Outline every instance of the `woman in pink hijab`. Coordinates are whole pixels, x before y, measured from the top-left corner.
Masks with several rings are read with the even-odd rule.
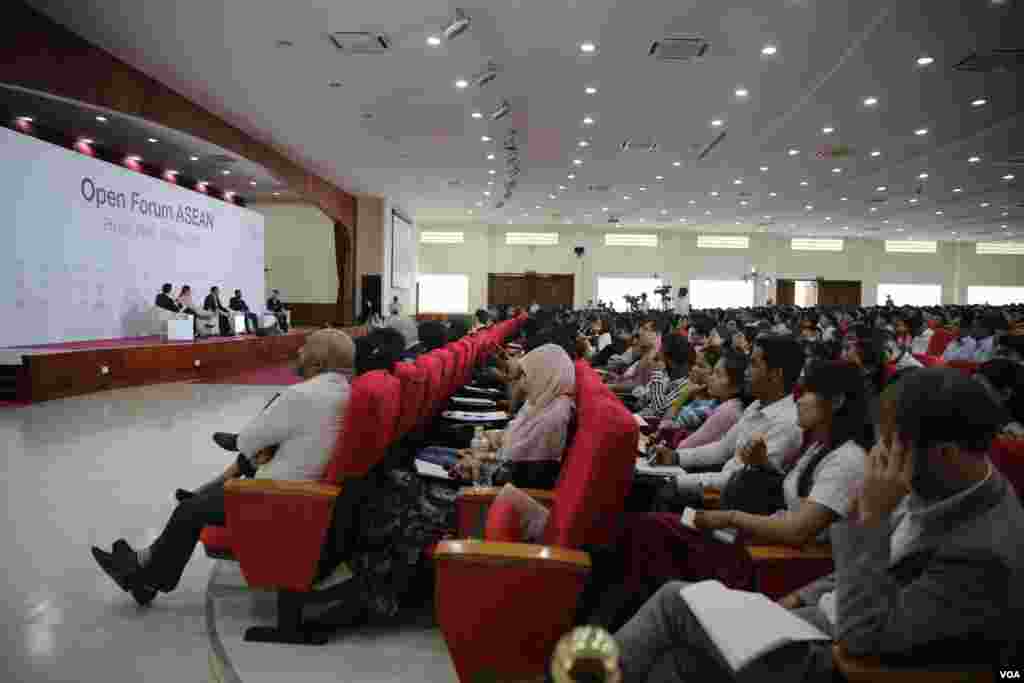
[[[562,455],[567,443],[574,404],[575,382],[575,366],[563,348],[554,344],[546,344],[531,351],[517,361],[518,378],[512,385],[513,398],[524,399],[522,406],[504,431],[487,433],[492,446],[495,450],[481,457],[466,454],[455,467],[458,473],[466,477],[480,466],[480,460],[497,462],[497,470],[493,476],[493,484],[513,483],[524,488],[552,489],[560,471]]]

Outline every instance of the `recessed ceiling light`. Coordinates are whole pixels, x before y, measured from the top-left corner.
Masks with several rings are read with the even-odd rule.
[[[788,150],[788,155],[791,156],[795,156],[799,154],[799,150],[794,148]]]
[[[803,187],[807,187],[809,184],[810,183],[806,180],[802,180],[799,184]]]
[[[282,194],[278,191],[276,191],[272,193],[275,197],[279,196]]]
[[[841,173],[842,171],[843,170],[839,167],[836,167],[832,169],[832,173],[837,174]]]
[[[717,191],[712,191],[708,194],[713,197],[717,197],[719,196],[719,192]]]
[[[711,210],[706,210],[705,213],[705,215],[710,215],[712,214]]]
[[[607,207],[602,207],[602,212],[608,212],[609,210],[609,208]]]
[[[813,205],[809,204],[808,204],[804,206],[805,210],[813,210]]]
[[[564,191],[568,188],[564,185],[559,185],[558,187],[560,191]]]
[[[645,186],[641,186],[638,188],[640,192],[645,192],[649,189]]]
[[[914,131],[915,136],[923,136],[927,134],[929,129],[925,128],[919,128]]]
[[[930,175],[926,172],[921,172],[917,177],[922,180],[927,179]]]
[[[459,89],[464,89],[468,87],[469,83],[467,80],[459,78],[454,82],[454,86]]]
[[[596,52],[596,46],[592,41],[587,41],[580,44],[579,48],[581,52],[589,54]]]
[[[709,124],[713,127],[719,127],[723,125],[723,120],[719,119],[713,119]]]
[[[586,94],[591,95],[593,95],[597,93],[597,87],[593,86],[587,86],[585,89]]]
[[[739,178],[735,179],[734,178],[733,184],[735,185],[739,185],[743,184],[743,180]]]
[[[983,98],[978,98],[971,102],[972,107],[979,107],[983,106],[987,103],[987,99]]]
[[[871,207],[870,210],[870,212],[876,212],[878,211],[877,207]]]
[[[842,229],[844,230],[848,230],[851,229],[847,226],[843,226]]]
[[[887,186],[883,186],[885,185],[876,187],[876,191],[879,192],[884,192],[887,190]]]
[[[488,186],[492,186],[495,184],[493,180],[489,180],[487,183]]]
[[[572,180],[576,178],[576,176],[574,173],[570,173],[567,175],[567,179]]]
[[[231,174],[231,171],[227,169],[223,169],[221,174],[226,176]]]
[[[835,131],[834,127],[830,126],[826,126],[822,128],[822,133],[825,134],[831,134]]]
[[[491,153],[489,153],[486,157],[487,160],[494,160],[495,158],[495,154]]]
[[[680,218],[679,221],[681,223],[686,223],[687,221],[687,219],[685,218]]]
[[[1002,176],[1002,180],[1007,181],[1011,181],[1015,179],[1015,175],[1013,174],[1006,174]]]
[[[766,44],[761,50],[761,54],[767,56],[774,56],[777,52],[777,46],[770,44]]]
[[[1009,229],[1008,228],[1008,225],[1006,224],[1002,224],[1000,227],[1005,230]]]
[[[957,231],[952,231],[951,234],[956,235],[958,234]]]
[[[762,172],[766,172],[768,171],[768,167],[766,166],[762,166],[758,169]]]
[[[840,201],[848,201],[848,197],[844,196],[840,198]]]
[[[918,201],[918,199],[916,198],[912,198],[907,201],[912,204],[916,204]]]
[[[623,199],[627,201],[631,200],[631,196],[627,195],[626,195],[622,197],[624,198]]]
[[[826,216],[824,219],[825,221],[829,222],[833,219],[829,216]]]
[[[193,155],[189,157],[190,161],[198,161],[200,157]]]
[[[972,156],[968,158],[968,162],[971,163],[977,163],[981,160],[980,156]]]
[[[644,223],[645,221],[645,219],[643,218],[639,218],[638,221],[640,223]]]
[[[986,208],[990,206],[990,203],[988,202],[983,202],[979,204],[980,209],[981,208]]]
[[[548,197],[553,200],[558,198],[557,197],[555,194],[554,194],[549,194]]]
[[[491,196],[491,192],[487,190],[486,190],[482,193],[485,194],[483,195],[488,197]]]
[[[664,176],[660,175],[658,175],[654,178],[658,181],[662,181],[664,178]]]
[[[902,232],[906,229],[902,228],[897,228],[896,231],[898,232]]]
[[[889,224],[889,221],[890,220],[886,219],[881,222],[884,224]]]
[[[471,117],[475,119],[480,119],[484,118],[482,113],[478,111],[474,111],[473,113],[472,111]]]
[[[958,187],[956,187],[951,190],[955,193],[959,193],[962,192],[962,188]]]
[[[739,98],[745,98],[749,96],[749,92],[748,89],[741,87],[735,89],[734,94]]]
[[[742,225],[742,222],[740,221],[736,221],[735,224],[738,225]]]
[[[1005,211],[1001,213],[1001,217],[1006,217],[1010,214],[1009,213]]]
[[[741,206],[746,206],[750,203],[746,200],[742,200],[739,202]]]
[[[542,207],[541,205],[537,205],[536,204],[535,209],[540,210],[542,209]]]
[[[768,196],[774,198],[777,197],[777,192],[770,192]]]
[[[681,165],[681,161],[677,161],[679,160],[675,161],[671,164],[675,167],[680,167]]]
[[[95,120],[99,122],[104,123],[108,121],[107,117],[100,115],[95,116]]]
[[[488,173],[491,175],[495,175],[496,174],[496,170],[492,169],[489,169]]]
[[[688,202],[689,205],[694,205],[696,204],[696,200],[692,199],[691,198]]]
[[[863,100],[863,105],[869,107],[877,105],[878,99],[872,96],[873,97],[868,97]]]
[[[584,140],[580,140],[578,143],[578,147],[583,148],[588,147],[590,143],[588,141]]]
[[[491,142],[492,140],[491,136],[484,135],[482,136],[481,137],[481,141],[486,143],[487,142]]]
[[[940,216],[944,214],[945,213],[941,210],[937,210],[936,212],[935,210],[935,215],[939,215]]]
[[[916,60],[917,66],[926,66],[932,64],[935,60],[929,56],[921,56]]]
[[[594,123],[594,119],[590,116],[586,116],[582,121],[583,125],[591,125]]]
[[[660,212],[661,215],[666,215],[670,212],[667,211],[669,210],[664,209],[660,210]]]
[[[435,47],[440,46],[442,41],[441,41],[440,37],[432,35],[428,37],[426,41],[428,45]]]
[[[574,159],[573,162],[574,165],[579,166],[583,164],[583,161],[580,159]]]

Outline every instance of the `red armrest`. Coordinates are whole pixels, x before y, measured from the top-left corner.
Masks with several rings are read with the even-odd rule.
[[[815,544],[799,548],[771,545],[747,545],[747,552],[754,564],[755,577],[757,590],[775,599],[782,597],[799,588],[833,571],[833,563],[830,545],[825,544]]]
[[[466,487],[459,490],[456,502],[457,526],[459,538],[474,539],[483,539],[489,508],[502,489],[498,487]],[[539,502],[549,508],[554,504],[554,492],[549,490],[521,489],[526,493]]]
[[[543,673],[558,639],[573,627],[576,604],[590,568],[589,558],[585,553],[549,546],[469,541],[450,541],[439,544],[434,553],[436,572],[435,608],[437,617],[460,681],[491,680],[521,680]]]
[[[248,481],[237,479],[225,483],[225,502],[226,526],[231,534],[233,552],[249,587],[309,591],[316,577],[319,561],[340,487],[315,482],[266,480],[256,479]]]

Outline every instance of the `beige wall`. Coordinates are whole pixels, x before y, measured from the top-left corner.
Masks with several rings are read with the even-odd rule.
[[[976,256],[973,243],[941,243],[935,255],[887,254],[882,241],[847,240],[843,252],[793,252],[787,239],[752,234],[749,250],[697,250],[694,232],[657,231],[661,239],[659,249],[603,247],[604,231],[557,226],[519,230],[552,230],[561,233],[558,247],[509,247],[504,244],[505,225],[422,225],[423,230],[453,230],[465,232],[465,243],[458,245],[418,245],[418,271],[427,274],[458,273],[470,276],[470,309],[486,304],[488,272],[509,272],[574,273],[576,282],[575,305],[581,305],[596,295],[597,277],[608,275],[656,275],[678,287],[691,279],[738,279],[755,266],[761,272],[779,277],[798,278],[824,277],[829,280],[861,280],[863,303],[875,304],[878,283],[899,283],[942,284],[944,303],[966,302],[966,288],[971,285],[1024,285],[1024,256]],[[575,246],[584,246],[587,254],[579,260],[572,251]],[[645,232],[640,229],[620,232]]]
[[[361,279],[364,274],[380,274],[382,278],[382,304],[386,313],[393,296],[397,296],[404,312],[410,313],[414,310],[415,294],[415,277],[411,288],[406,289],[392,288],[391,283],[391,213],[393,209],[401,210],[385,198],[364,195],[358,198],[358,220],[356,266],[356,311],[362,311],[361,286]],[[414,249],[418,240],[415,223],[412,232],[412,244]],[[403,211],[403,215],[410,215]]]
[[[266,275],[267,293],[273,288],[280,289],[284,300],[305,303],[336,303],[338,284],[332,221],[314,205],[302,203],[269,203],[265,204],[251,204],[250,208],[265,216],[265,264],[270,270]]]

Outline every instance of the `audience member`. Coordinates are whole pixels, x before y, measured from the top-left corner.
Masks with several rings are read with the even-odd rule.
[[[420,343],[419,334],[419,329],[416,323],[412,318],[399,315],[392,315],[387,322],[387,327],[398,331],[401,335],[404,341],[404,348],[401,357],[404,360],[413,360],[425,350]]]
[[[171,298],[170,294],[172,290],[172,283],[166,283],[162,285],[161,290],[157,295],[155,301],[155,306],[173,313],[179,313],[182,309],[182,305]]]
[[[219,298],[219,286],[212,286],[209,293],[204,300],[203,309],[212,313],[217,316],[221,336],[229,336],[233,334],[232,323],[230,316],[229,310],[225,308]]]
[[[668,447],[662,446],[654,448],[654,464],[672,464],[676,458],[675,448],[686,450],[719,441],[739,421],[745,409],[741,397],[745,383],[744,379],[748,365],[747,358],[741,354],[730,351],[721,357],[712,372],[706,376],[706,398],[699,397],[682,405],[678,413],[667,426],[669,430],[679,429],[681,437],[669,442]],[[705,392],[695,391],[701,395]]]
[[[981,365],[973,376],[988,392],[991,398],[1006,411],[1008,420],[1001,428],[1002,434],[1016,438],[1024,438],[1024,366],[1005,358],[996,358]]]
[[[242,312],[245,317],[245,324],[247,332],[253,333],[260,328],[259,319],[257,315],[251,312],[247,304],[244,300],[240,289],[236,289],[233,296],[229,301],[229,308],[233,311]]]
[[[425,321],[418,326],[418,336],[423,353],[429,351],[443,347],[448,342],[448,334],[446,326],[440,321]]]
[[[637,411],[643,418],[651,420],[660,420],[665,412],[678,397],[688,379],[691,351],[688,341],[680,335],[668,335],[659,354],[653,363],[649,381],[646,385],[636,387],[632,395],[639,400]]]
[[[280,299],[280,291],[277,289],[272,289],[271,294],[267,301],[267,311],[273,313],[277,319],[278,325],[282,332],[287,332],[289,327],[287,312],[288,310]]]

